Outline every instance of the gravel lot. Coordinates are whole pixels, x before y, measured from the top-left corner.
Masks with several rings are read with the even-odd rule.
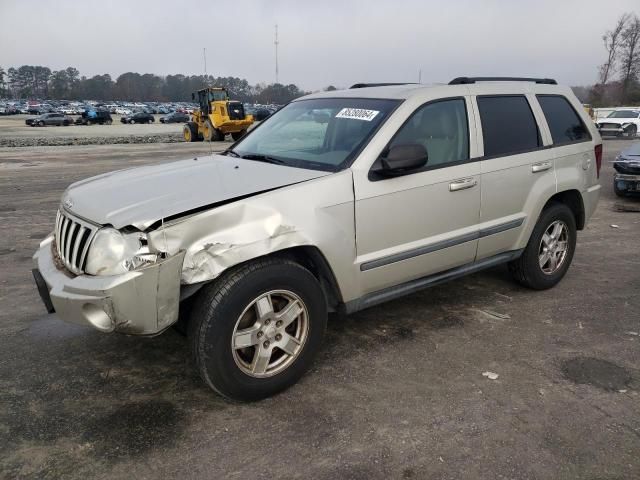
[[[161,143],[183,141],[182,136],[183,123],[163,124],[159,120],[162,115],[154,115],[156,121],[152,124],[124,124],[120,122],[121,116],[113,114],[113,125],[100,125],[84,126],[80,125],[35,127],[25,125],[25,120],[34,116],[28,115],[0,116],[0,147],[64,146],[71,145],[83,145],[125,143]],[[78,116],[71,116],[74,120]]]
[[[551,291],[531,292],[513,284],[502,266],[346,317],[331,318],[325,345],[312,371],[300,383],[279,396],[251,405],[228,404],[206,388],[193,371],[185,339],[173,330],[151,340],[105,334],[61,322],[55,315],[46,315],[31,279],[31,257],[39,241],[51,230],[60,193],[73,181],[110,170],[205,154],[211,145],[196,143],[17,148],[0,148],[0,352],[0,478],[180,478],[443,479],[640,479],[640,262],[638,258],[640,214],[619,210],[640,205],[640,200],[618,200],[613,194],[611,160],[629,141],[606,141],[602,201],[586,230],[580,233],[574,262],[566,278]],[[37,135],[80,129],[83,133],[100,127],[49,127],[35,130]],[[9,134],[0,118],[0,138],[32,134],[19,129]],[[104,130],[137,129],[117,122]],[[178,130],[178,125],[155,125],[144,128]],[[482,375],[486,370],[500,375],[494,381]],[[228,142],[212,146],[222,150]]]

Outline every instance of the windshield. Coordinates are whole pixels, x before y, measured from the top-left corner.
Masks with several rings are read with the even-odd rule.
[[[399,100],[341,98],[325,98],[295,101],[289,104],[274,114],[237,144],[230,153],[246,158],[305,168],[333,171],[345,168],[399,103]]]
[[[608,115],[608,118],[638,118],[639,113],[638,111],[626,110],[621,110],[619,111],[615,111]]]

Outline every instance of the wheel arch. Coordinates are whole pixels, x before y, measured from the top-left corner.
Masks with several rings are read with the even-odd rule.
[[[584,202],[581,193],[575,189],[572,189],[558,192],[549,198],[542,209],[543,212],[551,203],[561,203],[567,205],[573,213],[576,223],[577,230],[583,230],[586,222]]]
[[[329,263],[324,255],[318,247],[310,245],[301,245],[286,248],[279,250],[241,262],[232,266],[225,270],[215,277],[200,283],[188,285],[182,285],[181,290],[181,301],[189,298],[206,285],[216,281],[224,274],[243,267],[247,264],[269,258],[278,258],[290,260],[304,267],[310,271],[318,281],[321,287],[329,311],[338,311],[339,307],[343,302],[343,297],[334,273]]]

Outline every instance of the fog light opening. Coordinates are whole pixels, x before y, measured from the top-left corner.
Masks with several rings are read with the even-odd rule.
[[[115,328],[115,324],[105,311],[100,307],[94,304],[85,303],[82,308],[83,313],[87,321],[97,329],[104,332],[112,332]]]

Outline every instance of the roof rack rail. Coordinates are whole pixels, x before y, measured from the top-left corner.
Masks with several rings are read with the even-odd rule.
[[[357,83],[348,88],[352,89],[363,88],[372,87],[391,86],[408,85],[412,85],[416,83],[408,82],[402,82],[400,83]]]
[[[457,77],[449,82],[449,85],[473,84],[477,82],[492,81],[509,81],[532,82],[539,84],[545,84],[556,85],[557,83],[555,79],[545,78],[538,78],[516,77]]]

